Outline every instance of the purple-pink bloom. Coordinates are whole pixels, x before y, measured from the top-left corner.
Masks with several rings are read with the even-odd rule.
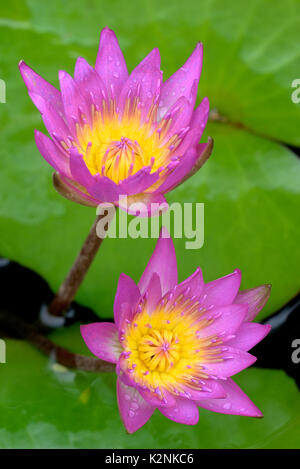
[[[257,313],[263,308],[270,294],[270,285],[264,285],[240,292],[241,272],[236,269],[232,274],[204,284],[200,267],[185,281],[178,284],[175,250],[167,231],[163,229],[153,254],[138,284],[125,274],[121,274],[118,285],[114,305],[114,323],[97,323],[81,326],[81,333],[89,350],[99,358],[116,364],[118,405],[123,422],[128,432],[132,433],[144,425],[156,408],[168,418],[180,423],[193,425],[198,422],[198,406],[215,412],[253,417],[262,417],[262,413],[230,377],[255,363],[256,358],[247,352],[268,334],[270,326],[252,322]]]
[[[33,102],[40,112],[51,138],[38,131],[34,132],[38,149],[47,162],[55,169],[54,180],[55,187],[62,195],[84,205],[95,206],[102,202],[111,202],[122,207],[122,197],[126,196],[127,205],[142,201],[146,208],[142,215],[151,215],[151,203],[158,205],[165,202],[164,194],[170,191],[200,168],[211,154],[212,140],[207,143],[199,143],[208,118],[209,106],[208,98],[204,98],[198,107],[194,110],[202,64],[202,44],[198,43],[194,51],[183,66],[164,82],[160,68],[160,54],[157,48],[153,49],[128,76],[126,64],[114,32],[104,27],[101,34],[95,69],[79,56],[75,66],[74,78],[64,71],[59,72],[60,92],[31,69],[24,61],[20,61],[20,70]]]

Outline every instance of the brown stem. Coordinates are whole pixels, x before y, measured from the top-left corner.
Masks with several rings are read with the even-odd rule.
[[[57,345],[47,337],[41,334],[36,327],[27,323],[11,312],[0,311],[0,325],[18,337],[25,339],[46,355],[65,367],[72,368],[79,370],[94,372],[108,372],[115,371],[115,365],[106,362],[96,358],[84,356],[79,354],[73,353],[66,349]]]
[[[107,213],[96,217],[91,229],[78,255],[67,276],[61,285],[57,293],[48,308],[49,313],[54,316],[61,316],[67,309],[74,298],[78,289],[80,286],[96,254],[104,239],[97,236],[96,229],[97,224]],[[107,232],[108,227],[107,225],[106,230]]]

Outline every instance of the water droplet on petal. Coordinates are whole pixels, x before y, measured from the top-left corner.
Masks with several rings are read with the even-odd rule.
[[[133,410],[129,410],[128,414],[129,416],[129,417],[133,418],[135,416],[135,412]]]
[[[229,402],[224,404],[223,408],[227,410],[231,409],[231,407],[232,407],[230,403]]]

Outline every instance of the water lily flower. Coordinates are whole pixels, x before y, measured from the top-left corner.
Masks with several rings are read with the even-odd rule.
[[[94,69],[81,56],[76,60],[74,78],[64,71],[59,72],[60,92],[21,60],[19,67],[31,99],[40,112],[51,138],[38,131],[34,132],[38,149],[47,162],[55,169],[54,184],[57,190],[66,197],[84,205],[95,206],[102,202],[111,202],[122,207],[122,200],[126,199],[126,206],[132,203],[142,202],[146,206],[144,215],[150,214],[150,205],[166,203],[164,195],[198,170],[208,158],[212,149],[212,138],[206,143],[199,143],[208,118],[209,106],[208,98],[204,98],[198,107],[194,110],[202,64],[202,44],[198,44],[186,63],[167,80],[163,82],[158,48],[153,49],[128,76],[126,64],[114,32],[106,27],[101,32],[99,49]]]
[[[236,269],[232,274],[204,284],[200,267],[185,281],[178,284],[176,258],[173,244],[167,232],[163,229],[153,254],[137,286],[133,280],[125,274],[121,274],[114,303],[114,323],[105,322],[81,326],[81,333],[89,350],[100,359],[116,364],[117,378],[117,395],[119,410],[126,428],[131,434],[145,424],[156,408],[168,418],[176,422],[193,425],[198,422],[198,407],[221,413],[241,415],[252,417],[262,417],[262,413],[230,377],[252,365],[257,359],[247,352],[268,334],[270,326],[252,322],[257,313],[263,308],[270,294],[270,285],[264,285],[248,290],[240,291],[241,273]]]

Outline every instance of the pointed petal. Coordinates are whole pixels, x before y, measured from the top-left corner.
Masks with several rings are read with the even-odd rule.
[[[29,91],[35,93],[39,95],[55,109],[59,113],[63,113],[63,106],[61,97],[61,93],[53,86],[45,80],[33,70],[22,60],[19,65],[20,72],[25,83]]]
[[[161,286],[160,279],[157,273],[153,272],[152,276],[145,292],[146,300],[145,307],[149,315],[150,315],[155,308],[162,297]]]
[[[240,291],[237,295],[234,301],[235,303],[246,304],[249,306],[248,313],[246,319],[248,321],[252,321],[265,305],[270,295],[271,289],[271,285],[266,284],[255,288]]]
[[[57,171],[61,174],[65,176],[70,176],[69,163],[68,159],[65,154],[63,150],[59,150],[58,146],[55,145],[51,139],[42,133],[36,130],[35,133],[35,141],[39,151],[46,161]]]
[[[191,129],[196,131],[196,143],[198,143],[201,138],[202,135],[208,120],[209,112],[209,101],[207,97],[205,97],[201,102],[194,112],[190,123]]]
[[[162,229],[154,251],[138,284],[142,295],[146,290],[152,277],[153,273],[157,273],[160,279],[162,291],[162,294],[164,294],[175,286],[178,280],[177,273],[177,267],[176,256],[173,242],[167,230],[163,227]]]
[[[135,311],[140,297],[140,291],[138,287],[132,279],[128,276],[122,273],[119,278],[116,295],[114,302],[114,319],[116,324],[119,329],[125,320],[130,320],[132,315]],[[121,307],[125,304],[129,305],[125,309]]]
[[[146,118],[151,105],[159,98],[162,80],[162,73],[160,70],[160,58],[158,49],[153,49],[132,72],[122,88],[119,99],[119,106],[121,110],[126,109],[126,101],[133,99],[138,98],[138,105],[140,109],[142,122]]]
[[[226,345],[226,351],[223,351],[222,355],[223,361],[215,363],[204,363],[204,368],[206,373],[211,374],[218,377],[223,377],[227,378],[235,374],[252,365],[256,361],[256,357],[244,351]]]
[[[216,317],[210,325],[199,330],[197,334],[199,338],[203,338],[221,334],[231,335],[236,333],[238,334],[241,326],[247,313],[247,305],[228,305],[217,307],[212,309],[207,313],[209,317]]]
[[[57,111],[52,104],[48,102],[40,95],[29,91],[29,95],[34,104],[37,108],[41,114],[45,125],[50,135],[56,135],[59,140],[66,140],[70,133],[67,125],[64,119]]]
[[[64,111],[68,125],[74,137],[77,138],[76,123],[81,123],[81,116],[89,116],[89,109],[85,100],[78,86],[71,76],[67,72],[63,71],[59,71],[59,79],[64,109]]]
[[[271,329],[271,325],[264,325],[256,323],[247,322],[242,324],[240,328],[237,333],[236,337],[227,342],[227,344],[235,348],[242,350],[247,351],[254,347],[258,343],[269,333]]]
[[[159,411],[169,419],[179,423],[190,425],[194,425],[198,423],[199,418],[199,414],[198,409],[195,403],[188,399],[180,398],[176,398],[176,405],[172,407],[159,407]]]
[[[213,141],[209,136],[209,142],[190,147],[182,158],[181,162],[175,168],[167,177],[165,181],[158,187],[157,191],[164,194],[172,190],[176,187],[181,184],[199,170],[207,160],[211,154],[213,146]]]
[[[184,65],[177,71],[163,84],[161,94],[159,108],[160,106],[160,117],[162,117],[167,111],[177,100],[180,96],[184,96],[190,100],[192,88],[195,82],[196,86],[198,86],[201,72],[203,49],[202,44],[198,43],[192,54]],[[196,97],[194,95],[192,105],[194,106]]]
[[[100,106],[101,103],[106,96],[106,89],[104,84],[98,74],[93,67],[91,67],[85,59],[81,57],[79,57],[76,62],[74,76],[75,81],[77,84],[82,95],[86,100],[91,111],[92,103],[96,107]],[[90,116],[91,119],[91,113]]]
[[[154,412],[155,408],[146,402],[135,388],[127,386],[118,377],[117,384],[117,396],[119,411],[124,424],[126,429],[129,433],[133,433],[136,431],[146,423]]]
[[[226,398],[222,399],[215,399],[200,401],[202,400],[197,401],[197,405],[203,408],[216,412],[226,414],[240,415],[244,416],[253,417],[263,417],[262,413],[232,379],[228,379],[222,383],[222,384],[227,394]]]
[[[179,284],[175,286],[174,291],[173,299],[172,301],[176,302],[176,298],[182,293],[185,293],[187,289],[189,290],[188,294],[188,298],[193,296],[198,297],[201,295],[204,285],[203,277],[201,268],[199,266],[194,273],[189,277]]]
[[[80,325],[80,331],[82,336],[87,346],[92,353],[99,358],[106,361],[114,363],[118,362],[119,357],[123,350],[118,339],[118,332],[116,326],[112,323],[94,323],[86,325]]]
[[[171,107],[169,110],[157,125],[157,129],[160,133],[161,141],[163,143],[167,143],[169,139],[176,134],[178,134],[187,127],[190,123],[191,118],[193,110],[193,107],[189,101],[184,97],[180,97]],[[163,131],[164,127],[168,127],[168,130],[165,132]]]
[[[128,76],[126,63],[114,32],[108,28],[104,28],[101,32],[100,39],[99,48],[95,66],[97,72],[104,83],[110,97],[114,98],[118,97],[122,87]]]
[[[232,304],[236,296],[240,286],[241,278],[241,274],[240,270],[236,269],[233,273],[226,276],[207,283],[204,287],[203,292],[203,297],[202,302],[203,306],[220,306]]]

